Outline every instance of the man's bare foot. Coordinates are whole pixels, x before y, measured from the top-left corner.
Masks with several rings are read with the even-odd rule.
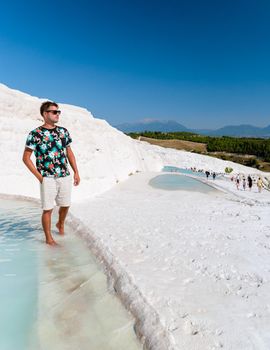
[[[48,240],[50,241],[46,240],[46,244],[53,246],[59,245],[58,244],[57,242],[53,240]]]
[[[56,226],[58,230],[60,235],[64,235],[64,225],[60,225],[59,221],[58,223],[57,221]]]

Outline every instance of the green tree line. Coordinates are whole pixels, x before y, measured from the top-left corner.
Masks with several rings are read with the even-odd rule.
[[[270,139],[250,138],[241,138],[222,136],[224,137],[215,137],[205,136],[187,132],[170,132],[166,133],[162,132],[156,132],[146,131],[142,133],[133,133],[127,134],[135,139],[141,136],[157,139],[176,139],[197,142],[206,144],[208,152],[223,152],[254,155],[260,158],[265,161],[270,162]]]

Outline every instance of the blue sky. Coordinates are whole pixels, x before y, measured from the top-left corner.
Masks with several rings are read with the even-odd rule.
[[[242,123],[265,126],[270,124],[270,2],[266,0],[212,0],[122,1],[118,0],[104,1],[24,1],[14,1],[1,4],[0,19],[0,82],[35,96],[87,107],[96,117],[105,119],[113,125],[123,122],[130,122],[148,118],[166,120],[171,119],[176,120],[188,127],[201,128],[216,128],[225,125]]]

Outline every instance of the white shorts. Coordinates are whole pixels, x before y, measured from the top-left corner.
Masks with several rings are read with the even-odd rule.
[[[53,209],[55,201],[57,206],[65,207],[69,207],[71,203],[71,198],[72,176],[67,176],[65,177],[54,178],[52,177],[43,177],[43,181],[40,185],[40,189],[41,205],[43,210],[49,210]]]

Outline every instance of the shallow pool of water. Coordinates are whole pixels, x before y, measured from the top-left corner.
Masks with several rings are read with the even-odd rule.
[[[177,190],[193,191],[197,192],[208,193],[212,192],[217,191],[217,190],[210,186],[200,181],[190,177],[178,174],[163,174],[157,176],[153,178],[149,181],[149,185],[155,188],[172,191]]]
[[[204,172],[199,172],[193,171],[190,169],[181,168],[172,166],[164,166],[162,170],[162,171],[167,172],[178,172],[183,174],[192,175],[200,177],[206,178],[206,176]]]
[[[40,222],[40,209],[32,203],[21,201],[0,200],[0,308],[1,312],[0,325],[0,349],[7,350],[41,350],[45,349],[62,350],[76,349],[111,350],[118,349],[129,350],[142,349],[135,335],[133,328],[134,321],[130,314],[126,311],[116,296],[108,292],[106,277],[84,242],[67,227],[65,237],[60,237],[54,230],[54,237],[59,243],[59,247],[50,247],[45,244]],[[57,222],[54,216],[53,225]]]

